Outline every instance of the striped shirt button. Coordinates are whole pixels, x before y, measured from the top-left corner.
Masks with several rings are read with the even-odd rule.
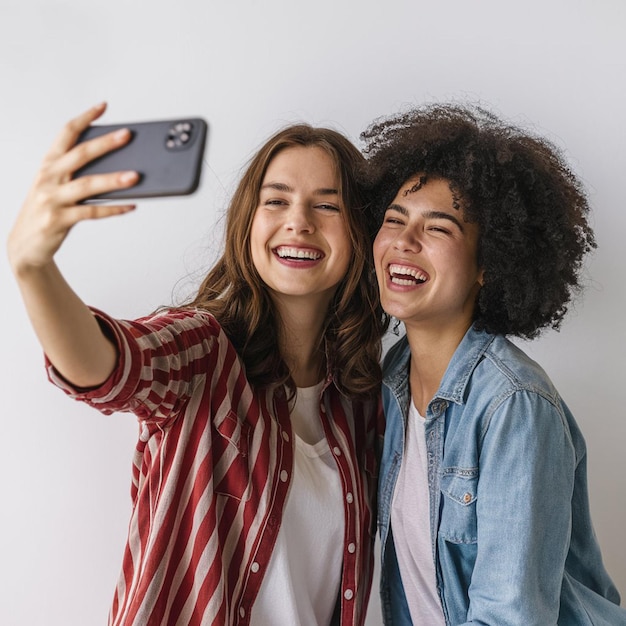
[[[356,547],[354,543],[350,543],[347,547],[349,553],[352,554],[355,552],[356,548]]]
[[[280,480],[283,482],[287,482],[288,478],[288,473],[286,470],[282,470],[280,473]]]
[[[257,573],[259,571],[260,567],[258,562],[253,562],[251,566],[251,570],[253,573]]]
[[[333,449],[333,451],[336,456],[340,456],[341,455],[341,451],[339,447],[335,446]]]
[[[350,600],[352,599],[354,595],[352,590],[351,589],[347,589],[344,593],[344,597],[346,600]]]
[[[239,612],[241,618],[244,618],[246,614],[245,608],[244,607],[240,607]]]
[[[289,441],[289,435],[286,431],[282,431],[282,435],[283,439],[287,442]]]
[[[346,495],[346,501],[350,504],[354,503],[353,502],[353,494],[350,492],[349,491]]]
[[[320,406],[320,409],[322,413],[326,413],[326,410],[324,405],[322,403]]]

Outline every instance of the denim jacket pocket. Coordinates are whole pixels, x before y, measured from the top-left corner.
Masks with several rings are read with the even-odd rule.
[[[440,536],[447,541],[455,543],[475,543],[477,539],[476,505],[478,481],[478,468],[465,468],[451,467],[442,469],[441,481],[442,505],[439,532]]]

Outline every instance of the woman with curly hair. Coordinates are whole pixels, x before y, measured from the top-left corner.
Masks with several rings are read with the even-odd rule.
[[[187,625],[363,624],[372,579],[377,425],[379,421],[380,338],[384,329],[371,267],[371,248],[355,173],[363,159],[357,149],[337,131],[293,125],[271,137],[252,159],[234,195],[227,216],[225,251],[191,303],[128,322],[87,307],[67,285],[53,257],[74,224],[126,213],[133,205],[86,205],[80,201],[103,192],[132,186],[139,178],[133,171],[72,179],[72,174],[91,160],[129,141],[127,130],[75,145],[79,135],[105,111],[100,105],[69,122],[52,147],[8,239],[9,256],[29,314],[47,356],[49,377],[64,391],[107,414],[116,411],[134,412],[140,424],[132,484],[133,509],[122,569],[109,620],[110,625],[182,624]]]
[[[384,311],[404,323],[406,334],[386,355],[383,370],[383,403],[387,419],[380,473],[378,510],[382,544],[382,608],[387,624],[531,626],[598,624],[626,624],[626,610],[619,608],[619,595],[603,565],[599,547],[592,529],[587,490],[585,443],[573,417],[544,371],[506,337],[534,338],[545,327],[558,328],[573,294],[579,290],[583,256],[597,245],[587,220],[588,206],[583,190],[557,150],[546,141],[506,124],[482,109],[450,105],[423,107],[376,123],[363,133],[374,209],[382,223],[374,244],[375,267]]]

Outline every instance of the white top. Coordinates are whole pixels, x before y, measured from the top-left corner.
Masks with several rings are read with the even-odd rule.
[[[308,626],[330,624],[341,584],[342,550],[345,523],[341,482],[336,464],[324,435],[319,413],[319,401],[322,383],[311,388],[298,388],[296,404],[291,415],[295,438],[293,477],[275,547],[257,598],[253,605],[251,616],[251,626],[274,626],[281,624]],[[309,438],[316,437],[315,443],[308,443],[300,437],[300,433]]]
[[[398,563],[412,621],[415,626],[445,626],[445,621],[436,585],[436,578],[430,528],[430,513],[425,432],[425,421],[411,400],[406,427],[406,434],[404,455],[393,497],[391,513],[391,524]]]

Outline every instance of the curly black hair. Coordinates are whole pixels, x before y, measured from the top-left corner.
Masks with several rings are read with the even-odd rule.
[[[573,294],[581,289],[580,277],[584,255],[597,246],[587,218],[589,206],[581,183],[568,167],[562,153],[547,140],[508,124],[481,107],[470,105],[438,104],[421,107],[376,121],[361,134],[367,163],[364,177],[370,196],[373,219],[379,226],[386,209],[402,185],[417,174],[448,180],[454,195],[461,203],[465,219],[479,226],[478,263],[484,270],[484,284],[478,296],[474,322],[477,327],[495,333],[533,338],[545,327],[559,328]]]

